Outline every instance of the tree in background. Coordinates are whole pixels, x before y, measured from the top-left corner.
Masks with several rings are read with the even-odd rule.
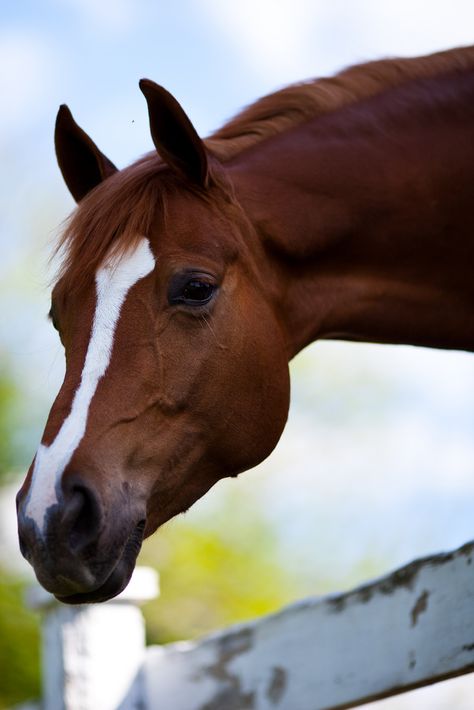
[[[274,528],[254,499],[230,485],[224,496],[219,496],[219,513],[209,509],[203,514],[193,514],[173,520],[146,542],[139,562],[156,567],[160,574],[161,596],[144,607],[149,643],[160,643],[195,637],[214,630],[272,612],[300,595],[303,580],[292,571],[286,569]]]
[[[0,563],[0,708],[6,708],[25,699],[38,696],[40,691],[39,646],[39,617],[25,608],[23,602],[26,582],[6,569],[4,564]],[[14,380],[5,357],[0,357],[0,485],[11,482],[15,474],[24,464],[24,455],[16,437],[20,428],[21,416],[21,398],[18,386]]]
[[[39,620],[39,615],[25,609],[23,601],[25,589],[25,582],[8,573],[0,567],[0,709],[10,708],[15,704],[40,695],[40,660],[39,647],[40,643]]]
[[[20,464],[21,455],[15,442],[15,433],[18,427],[20,418],[19,413],[19,396],[18,388],[12,377],[10,370],[5,358],[0,355],[0,483],[4,481]]]

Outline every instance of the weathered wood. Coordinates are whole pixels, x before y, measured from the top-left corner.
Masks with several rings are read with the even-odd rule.
[[[385,577],[344,594],[306,600],[291,606],[279,613],[248,624],[240,625],[201,640],[148,649],[145,665],[146,707],[152,710],[341,710],[474,670],[474,543],[469,543],[456,551],[415,561]]]

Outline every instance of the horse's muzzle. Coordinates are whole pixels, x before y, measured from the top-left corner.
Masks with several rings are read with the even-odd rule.
[[[74,474],[63,487],[59,501],[47,509],[42,532],[36,522],[25,514],[25,501],[20,490],[17,499],[19,540],[22,554],[31,563],[40,584],[63,602],[75,604],[107,600],[121,592],[129,582],[142,541],[146,517],[133,510],[129,500],[125,498],[106,505],[97,492]]]

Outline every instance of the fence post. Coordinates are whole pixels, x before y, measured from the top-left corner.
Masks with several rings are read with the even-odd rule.
[[[70,606],[61,603],[38,586],[31,589],[28,598],[30,606],[42,612],[44,616],[42,626],[43,710],[136,710],[144,708],[141,670],[145,653],[145,632],[143,616],[137,605],[158,595],[158,577],[154,570],[144,567],[136,569],[128,586],[118,597],[103,604]]]

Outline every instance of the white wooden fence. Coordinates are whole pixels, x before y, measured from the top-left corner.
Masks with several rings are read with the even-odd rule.
[[[386,576],[345,593],[301,601],[262,619],[227,629],[197,641],[145,648],[143,619],[137,604],[157,594],[156,578],[151,570],[138,569],[122,596],[103,605],[75,607],[61,605],[39,589],[30,602],[43,610],[44,684],[43,710],[342,710],[474,670],[474,541],[455,551],[418,560]]]

